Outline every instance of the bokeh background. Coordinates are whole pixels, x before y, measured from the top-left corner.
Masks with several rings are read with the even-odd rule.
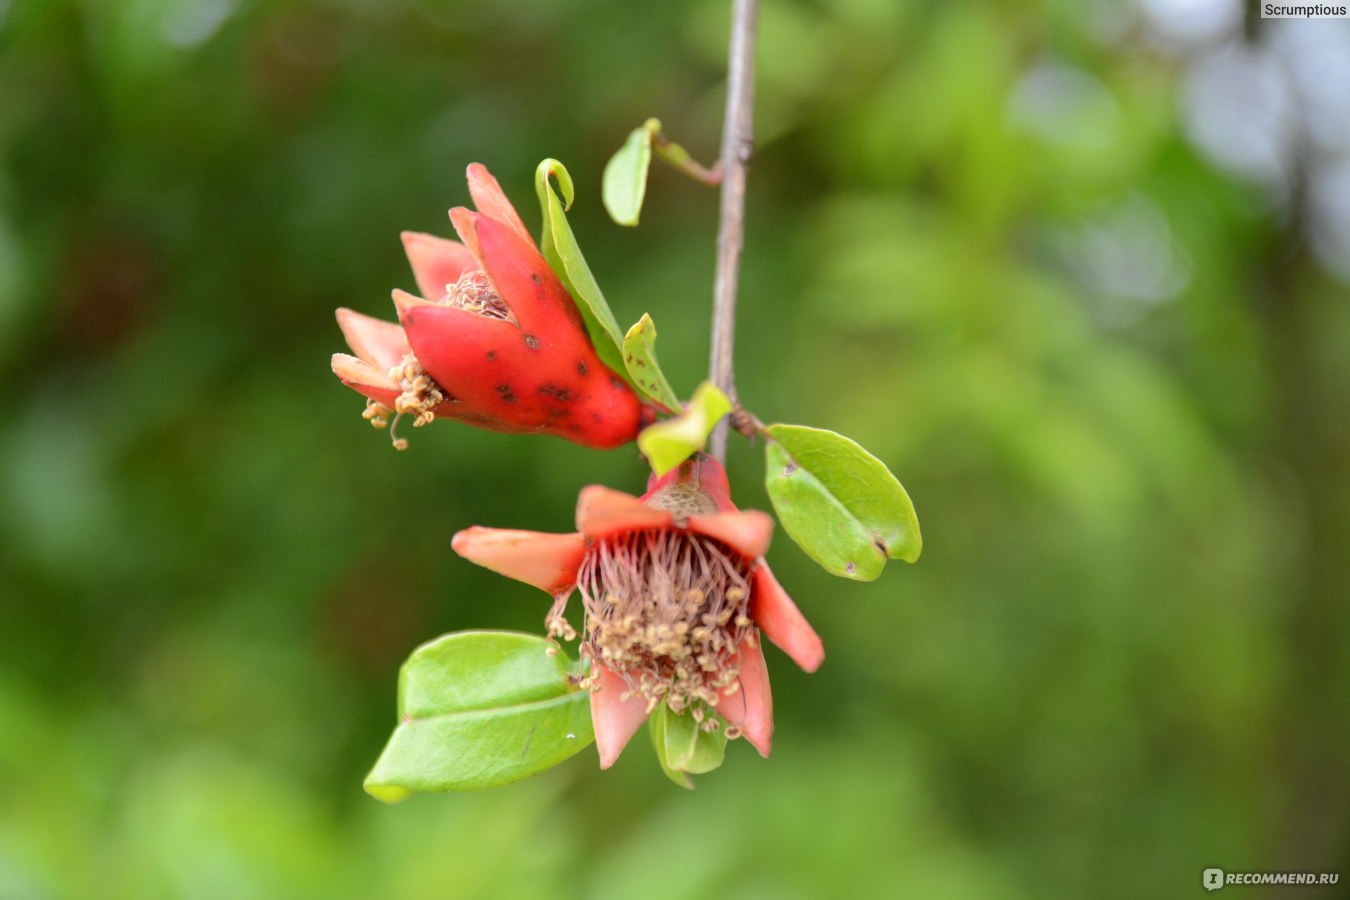
[[[1350,872],[1350,414],[1350,21],[1265,22],[1232,0],[959,4],[887,0],[763,0],[757,127],[738,348],[741,396],[762,417],[842,430],[886,460],[910,489],[925,528],[924,558],[865,586],[828,577],[783,538],[768,558],[827,642],[828,662],[810,677],[770,650],[778,726],[771,762],[736,743],[725,767],[685,794],[663,779],[641,736],[610,774],[597,772],[593,749],[542,777],[489,793],[423,797],[389,808],[362,794],[361,781],[393,725],[397,666],[418,643],[463,627],[541,630],[547,598],[452,556],[449,536],[471,523],[564,531],[584,483],[637,490],[645,477],[634,449],[598,454],[553,439],[504,437],[444,422],[416,432],[402,455],[359,418],[363,403],[329,374],[337,305],[390,316],[389,289],[412,286],[397,236],[402,228],[449,234],[446,208],[467,202],[465,164],[486,162],[536,226],[531,174],[542,157],[562,158],[579,184],[572,223],[621,321],[654,314],[667,373],[687,392],[705,372],[717,195],[657,167],[641,229],[614,227],[598,202],[603,161],[647,115],[709,162],[720,131],[727,2],[634,3],[617,0],[0,0],[0,812],[0,898],[948,897],[1193,896],[1204,868]],[[765,507],[758,451],[737,443],[730,465],[739,504]]]

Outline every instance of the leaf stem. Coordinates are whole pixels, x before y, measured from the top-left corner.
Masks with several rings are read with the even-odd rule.
[[[736,397],[733,362],[735,311],[740,259],[743,246],[747,166],[753,151],[752,113],[753,105],[755,39],[758,0],[734,0],[728,55],[728,84],[720,162],[722,177],[710,358],[710,379],[734,401]],[[715,458],[724,463],[729,423],[724,419],[713,432],[709,448]]]
[[[657,156],[671,166],[694,180],[711,187],[719,186],[722,182],[722,168],[720,160],[709,167],[705,167],[694,159],[682,146],[669,140],[662,132],[652,136],[652,149]]]

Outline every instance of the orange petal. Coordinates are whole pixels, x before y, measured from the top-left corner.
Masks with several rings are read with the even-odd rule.
[[[402,392],[386,373],[373,368],[363,360],[346,354],[333,354],[331,364],[332,370],[345,384],[367,397],[392,408],[396,399]]]
[[[771,695],[767,669],[759,641],[742,646],[738,655],[739,689],[730,694],[723,692],[716,711],[732,725],[740,728],[745,737],[763,757],[768,757],[771,749],[773,725]]]
[[[599,690],[591,694],[591,709],[596,743],[602,770],[612,766],[628,742],[649,716],[646,701],[638,697],[621,698],[629,688],[621,677],[602,665],[593,662],[594,672],[598,680]]]
[[[823,646],[819,637],[767,567],[762,561],[756,568],[752,578],[750,615],[768,638],[807,672],[814,672],[824,660]]]
[[[402,241],[421,294],[429,300],[438,300],[446,295],[449,286],[456,283],[466,269],[478,267],[474,255],[464,246],[457,242],[422,233],[404,231],[401,235]]]
[[[396,323],[388,322],[344,308],[339,308],[336,312],[337,321],[349,346],[358,358],[384,373],[401,362],[403,357],[409,350],[408,342],[401,326]]]
[[[573,586],[586,548],[583,537],[577,533],[558,534],[475,526],[455,534],[452,543],[453,549],[461,556],[500,574],[537,587],[551,594],[556,594]]]
[[[588,538],[603,538],[619,532],[669,527],[673,518],[670,512],[650,507],[631,495],[599,485],[592,485],[583,488],[579,495],[577,511],[577,528]]]
[[[764,555],[770,544],[774,525],[772,517],[760,511],[751,510],[689,516],[688,529],[723,542],[752,560]]]
[[[467,177],[470,194],[477,210],[492,219],[510,227],[533,246],[533,239],[511,203],[502,190],[498,182],[482,164],[474,163],[467,167]]]

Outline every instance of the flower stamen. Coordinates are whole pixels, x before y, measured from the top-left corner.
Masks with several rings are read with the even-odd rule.
[[[488,318],[506,321],[518,326],[518,321],[510,308],[502,299],[484,271],[479,268],[464,271],[455,283],[447,286],[447,295],[440,301],[454,308],[458,308]]]
[[[397,424],[405,414],[413,417],[413,427],[422,427],[435,420],[435,408],[448,400],[448,395],[423,369],[413,352],[407,352],[400,363],[389,370],[389,376],[400,388],[401,394],[396,398],[392,409],[384,404],[368,399],[363,416],[376,428],[390,427],[391,441],[396,450],[405,450],[408,445],[407,440],[396,436]],[[389,418],[391,414],[395,416],[391,425]]]
[[[377,429],[383,429],[389,425],[389,417],[394,413],[388,406],[371,398],[367,398],[366,406],[361,416]]]
[[[752,639],[754,630],[748,614],[750,563],[741,555],[712,538],[678,529],[625,532],[598,542],[585,556],[576,581],[585,605],[586,620],[582,651],[587,657],[623,678],[627,695],[645,700],[649,711],[664,701],[676,715],[689,711],[705,731],[720,727],[713,713],[724,693],[733,693],[739,685],[738,650]]]

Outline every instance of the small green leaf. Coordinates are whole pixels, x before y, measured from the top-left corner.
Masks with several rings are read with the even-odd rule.
[[[678,415],[647,427],[639,435],[637,440],[640,450],[646,455],[656,475],[663,475],[677,467],[686,459],[702,448],[717,422],[733,408],[727,395],[710,382],[703,382],[695,392],[688,405]]]
[[[902,485],[880,460],[846,437],[830,431],[793,425],[776,424],[767,429],[770,439],[766,444],[766,487],[784,529],[815,560],[833,574],[868,582],[879,576],[888,558],[917,561],[923,544],[915,510]]]
[[[365,791],[385,802],[397,802],[416,792],[476,790],[514,782],[557,765],[593,741],[588,692],[577,688],[570,680],[575,668],[561,651],[549,656],[553,643],[538,636],[508,632],[473,631],[447,634],[416,649],[405,663],[400,674],[398,711],[400,722],[366,780]]]
[[[664,704],[651,716],[651,730],[658,759],[666,776],[680,786],[692,789],[694,784],[687,776],[691,774],[703,774],[714,770],[723,764],[727,741],[724,722],[719,723],[722,727],[712,731],[704,731],[691,714],[675,714]]]
[[[614,154],[605,167],[602,183],[603,202],[612,219],[621,226],[637,226],[645,195],[652,154],[652,138],[662,130],[660,120],[652,118],[632,131],[621,148]]]
[[[671,767],[667,759],[665,707],[664,703],[649,719],[649,727],[653,742],[654,749],[660,766],[664,774],[675,784],[690,791],[694,788],[693,782],[685,773]]]
[[[678,397],[663,374],[655,355],[654,344],[658,333],[649,314],[645,314],[627,333],[623,345],[625,365],[632,380],[647,396],[665,406],[668,410],[675,411],[681,409]]]
[[[618,374],[624,372],[619,325],[593,276],[577,243],[564,212],[571,207],[574,197],[574,187],[570,175],[561,163],[553,159],[544,159],[536,169],[536,188],[543,216],[543,226],[540,244],[542,254],[570,294],[576,299],[596,351],[603,362]],[[557,190],[552,184],[554,178],[557,182]]]

